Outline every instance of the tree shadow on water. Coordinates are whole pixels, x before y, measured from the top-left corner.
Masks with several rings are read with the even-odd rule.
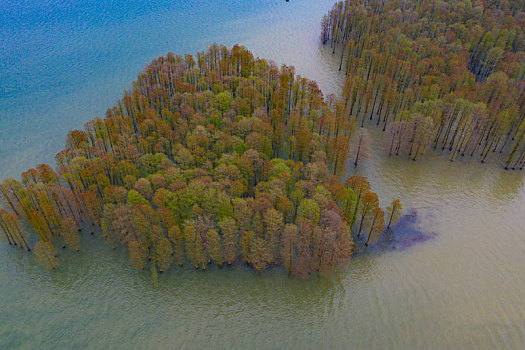
[[[410,209],[408,213],[402,216],[397,224],[390,227],[389,231],[385,231],[376,244],[366,247],[364,243],[367,239],[362,237],[356,240],[358,254],[367,254],[371,253],[376,254],[393,251],[402,251],[410,248],[416,245],[424,243],[437,237],[437,232],[423,230],[421,226],[422,209]],[[435,213],[425,213],[425,220],[431,219],[435,217]]]

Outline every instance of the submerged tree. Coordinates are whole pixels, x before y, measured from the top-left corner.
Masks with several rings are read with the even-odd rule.
[[[354,158],[354,166],[357,167],[360,160],[362,160],[368,158],[369,154],[369,146],[370,142],[368,132],[364,129],[360,129],[356,138],[356,154]]]
[[[391,225],[395,225],[399,220],[402,214],[402,205],[399,199],[394,199],[391,203],[386,209],[386,210],[388,217],[388,221],[387,228],[385,229],[389,230],[391,226]]]
[[[367,225],[368,235],[365,244],[367,247],[371,243],[378,242],[379,238],[384,231],[384,211],[378,206],[376,206],[368,213],[367,218]]]
[[[337,2],[321,22],[321,43],[330,46],[331,53],[339,55],[339,70],[345,71],[346,79],[341,92],[347,118],[358,118],[362,127],[367,120],[389,132],[384,145],[390,156],[405,154],[415,161],[430,147],[450,153],[449,160],[454,161],[461,155],[478,156],[482,163],[493,153],[506,153],[505,169],[521,169],[525,161],[525,139],[523,129],[525,122],[525,43],[523,13],[523,2],[498,0],[485,2],[427,0],[411,2],[400,0],[375,1],[346,0]]]

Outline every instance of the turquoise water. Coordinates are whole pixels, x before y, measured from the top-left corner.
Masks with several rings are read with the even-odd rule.
[[[282,1],[161,1],[10,1],[0,0],[0,175],[15,176],[37,162],[49,161],[62,148],[68,131],[79,128],[95,116],[103,116],[107,108],[113,105],[147,62],[170,51],[181,54],[198,52],[216,41],[229,46],[238,43],[246,45],[258,55],[274,59],[278,63],[294,64],[305,73],[317,72],[321,60],[317,42],[320,17],[331,5],[331,1],[304,1],[293,3]],[[326,87],[336,91],[334,84],[319,71],[312,79],[324,80]]]
[[[496,164],[482,165],[470,159],[452,163],[438,154],[429,154],[417,162],[387,158],[381,150],[381,132],[370,130],[374,140],[371,157],[350,173],[368,176],[384,203],[399,195],[407,207],[418,211],[416,226],[425,232],[436,232],[437,237],[407,249],[359,255],[329,277],[299,281],[276,269],[260,274],[243,267],[216,269],[211,271],[173,270],[159,276],[159,287],[154,289],[149,273],[134,271],[128,264],[125,250],[111,251],[99,237],[85,237],[81,253],[62,251],[59,270],[51,273],[43,270],[31,254],[0,244],[0,349],[69,349],[76,348],[155,349],[160,348],[231,349],[448,349],[522,349],[525,339],[525,187],[522,172],[505,172]],[[95,116],[103,116],[148,60],[171,51],[181,54],[200,50],[211,43],[244,44],[259,56],[294,65],[299,73],[317,81],[325,93],[337,92],[343,78],[337,73],[338,59],[318,44],[319,19],[332,6],[332,0],[232,1],[10,1],[0,0],[0,177],[12,176],[40,162],[48,162],[63,146],[67,131],[79,127]]]

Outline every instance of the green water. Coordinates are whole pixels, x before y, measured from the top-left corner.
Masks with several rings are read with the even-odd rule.
[[[506,172],[496,163],[483,164],[467,159],[451,164],[446,157],[431,152],[416,163],[406,159],[393,159],[383,155],[380,131],[373,129],[372,156],[349,174],[366,175],[385,204],[400,195],[405,207],[418,209],[417,225],[422,231],[438,233],[435,238],[402,250],[361,253],[329,277],[300,281],[277,269],[258,274],[244,267],[195,271],[190,269],[172,270],[159,276],[159,287],[154,289],[149,273],[132,270],[124,250],[111,251],[98,236],[84,238],[81,253],[61,251],[59,270],[51,273],[43,270],[32,255],[0,244],[0,349],[107,349],[187,349],[522,349],[525,342],[525,195],[523,172]],[[336,72],[337,58],[318,46],[318,22],[332,1],[313,1],[228,2],[138,2],[118,8],[117,1],[103,3],[109,7],[100,20],[96,11],[84,11],[66,21],[58,9],[47,18],[24,18],[39,11],[22,2],[18,19],[34,24],[36,28],[0,28],[4,39],[11,29],[17,34],[0,54],[8,58],[0,65],[1,73],[36,65],[38,50],[51,47],[63,54],[76,45],[83,47],[86,54],[73,55],[72,62],[45,58],[60,74],[48,75],[39,70],[26,81],[16,80],[10,72],[0,85],[0,130],[1,178],[47,160],[63,145],[66,131],[105,111],[128,85],[146,60],[170,50],[181,53],[202,48],[208,42],[243,43],[258,55],[295,65],[300,74],[318,80],[324,92],[336,92],[343,78]],[[86,35],[79,44],[65,34],[58,43],[46,43],[49,33],[72,28]],[[120,38],[111,54],[103,55],[100,46],[110,38]],[[30,42],[29,34],[37,32],[42,29],[42,42]],[[80,71],[92,79],[83,86]],[[59,2],[50,2],[45,4],[54,10]],[[65,12],[74,14],[80,2]],[[112,30],[101,31],[108,21]],[[4,9],[13,4],[0,1]],[[23,53],[24,45],[34,50]],[[81,16],[93,16],[92,22]],[[31,125],[28,131],[19,125]]]

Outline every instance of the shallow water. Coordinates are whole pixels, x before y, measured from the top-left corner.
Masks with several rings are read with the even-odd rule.
[[[0,348],[204,348],[313,349],[373,348],[394,349],[494,348],[521,349],[525,341],[525,194],[523,172],[505,172],[496,164],[482,164],[468,158],[451,164],[446,157],[431,152],[418,162],[384,156],[381,141],[373,143],[371,157],[349,173],[367,175],[385,206],[394,196],[400,196],[406,209],[415,208],[418,217],[411,228],[433,236],[423,243],[411,244],[404,249],[364,250],[330,277],[299,281],[278,270],[257,274],[247,267],[216,269],[206,272],[176,270],[160,275],[158,288],[153,288],[149,274],[132,270],[123,250],[112,251],[97,237],[85,237],[82,253],[63,252],[59,269],[51,274],[43,270],[33,256],[0,244]],[[64,143],[66,133],[97,115],[103,116],[144,65],[158,54],[194,52],[213,42],[243,44],[260,56],[296,66],[298,73],[318,81],[324,92],[336,92],[343,78],[336,72],[337,58],[318,44],[319,19],[332,6],[332,0],[254,1],[125,1],[121,0],[85,1],[46,0],[41,2],[0,0],[0,177],[12,176],[40,162],[49,162]],[[381,131],[372,129],[372,138],[380,140]]]

